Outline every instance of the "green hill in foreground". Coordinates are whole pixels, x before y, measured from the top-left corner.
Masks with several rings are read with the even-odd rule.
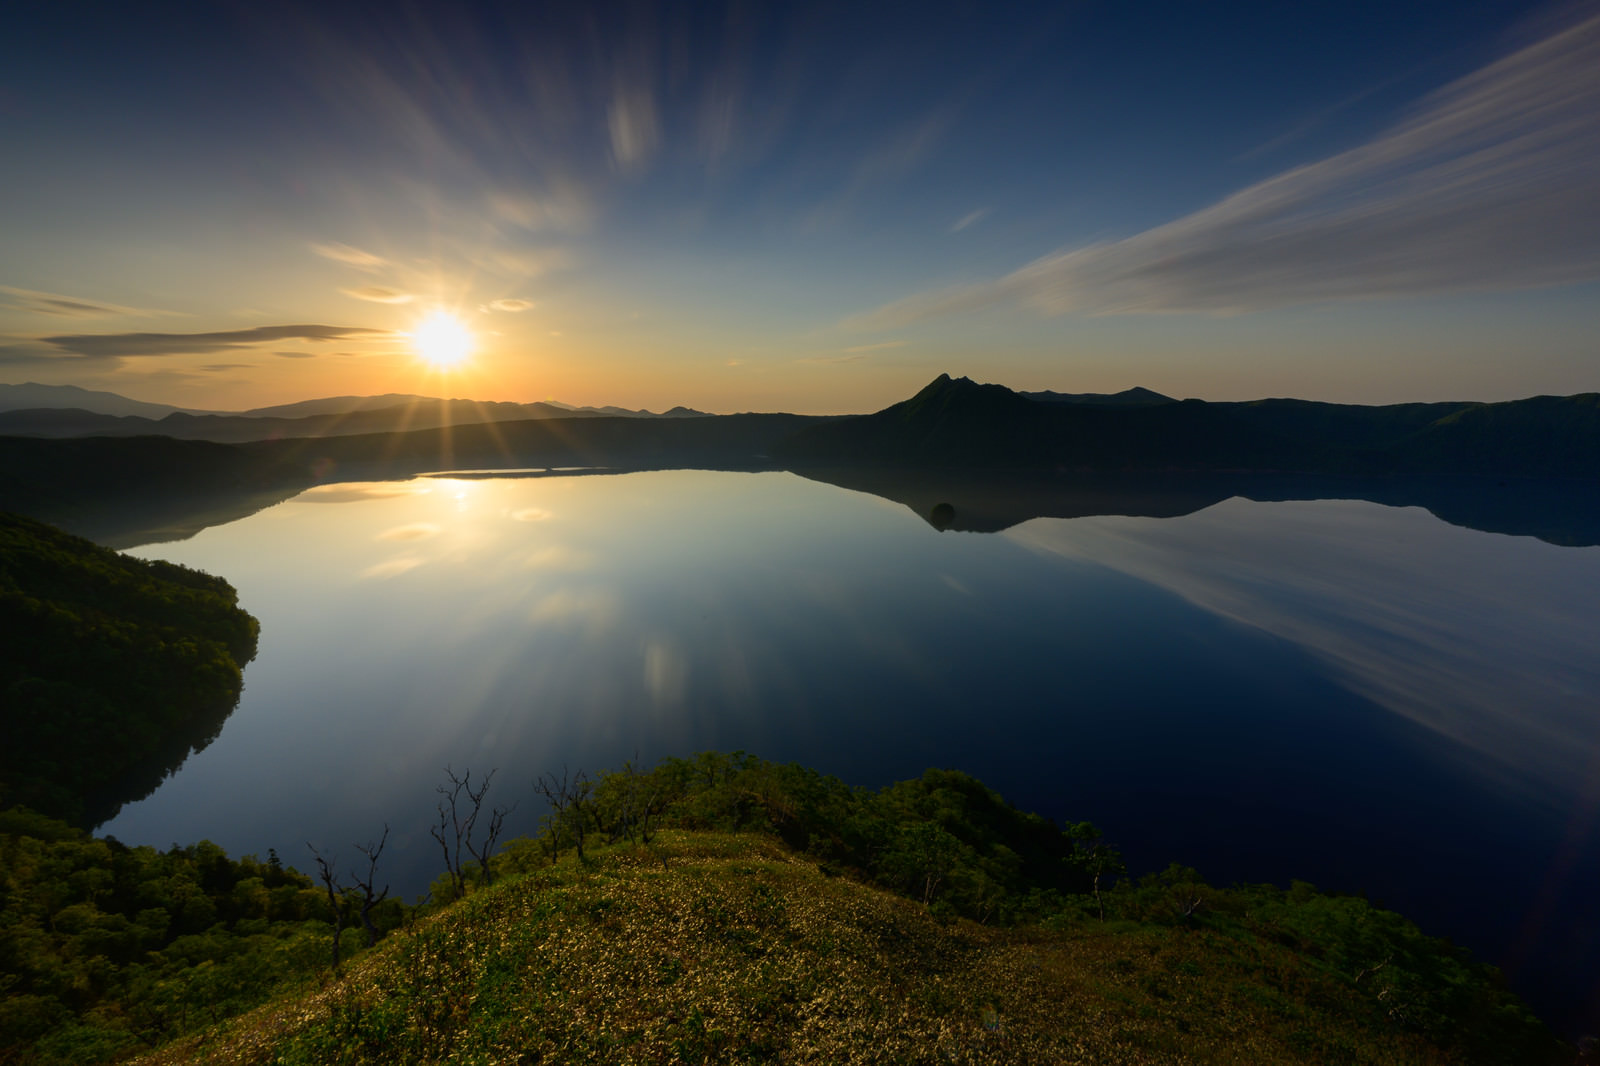
[[[145,1052],[149,1063],[1231,1062],[1540,1064],[1575,1060],[1488,967],[1394,913],[1305,885],[1213,887],[1182,866],[1129,882],[1114,851],[1087,822],[1063,827],[1017,809],[967,774],[942,769],[875,791],[740,753],[704,755],[563,783],[540,837],[515,840],[484,869],[460,860],[433,885],[432,902],[413,908],[387,898],[361,920],[381,875],[314,883],[276,860],[230,859],[208,842],[163,853],[100,839],[18,809],[0,814],[0,1063],[116,1063]],[[500,816],[461,820],[468,852],[493,853],[481,832]]]
[[[1063,828],[1015,808],[970,776],[942,769],[874,792],[744,754],[709,754],[577,781],[552,810],[540,839],[516,841],[493,862],[488,884],[468,866],[435,882],[434,898],[453,901],[391,935],[311,994],[286,996],[232,1022],[180,1038],[149,1061],[162,1063],[659,1062],[1074,1062],[1543,1063],[1572,1058],[1488,967],[1360,898],[1323,895],[1308,885],[1213,888],[1182,866],[1129,883],[1114,852],[1087,822]]]
[[[1075,920],[1011,929],[940,917],[919,902],[836,875],[768,836],[668,831],[650,847],[622,845],[509,878],[390,938],[316,993],[281,1000],[143,1060],[150,1063],[667,1062],[1100,1063],[1225,1062],[1276,1063],[1530,1063],[1553,1060],[1554,1043],[1511,1002],[1480,1001],[1471,1027],[1430,1039],[1406,1013],[1421,997],[1389,980],[1382,956],[1363,972],[1330,947],[1332,932],[1376,942],[1396,931],[1383,911],[1310,893],[1224,897],[1175,875],[1140,888],[1145,920]],[[1180,917],[1194,892],[1227,909],[1203,919]]]

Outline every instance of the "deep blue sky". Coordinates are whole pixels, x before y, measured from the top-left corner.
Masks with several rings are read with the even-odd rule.
[[[10,22],[0,52],[0,381],[69,382],[195,406],[238,407],[338,392],[411,391],[713,409],[866,410],[894,401],[943,370],[1022,387],[1085,391],[1143,385],[1173,394],[1227,399],[1279,394],[1362,401],[1505,397],[1600,388],[1600,15],[1593,4],[1480,3],[905,5],[41,5]],[[447,376],[417,361],[406,332],[443,307],[476,336],[475,356]]]

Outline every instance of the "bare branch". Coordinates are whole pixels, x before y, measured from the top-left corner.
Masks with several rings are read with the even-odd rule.
[[[452,898],[460,898],[465,894],[467,882],[463,866],[463,851],[477,862],[481,885],[491,884],[490,858],[503,829],[504,819],[516,805],[489,810],[486,838],[480,843],[477,837],[477,827],[485,812],[483,805],[497,769],[491,769],[476,787],[472,784],[470,767],[458,776],[448,764],[445,768],[448,784],[438,786],[435,791],[442,797],[437,805],[438,823],[429,832],[440,845],[451,884]]]
[[[1392,962],[1393,956],[1392,954],[1381,962],[1373,966],[1362,969],[1356,976],[1353,981],[1354,984],[1359,984],[1362,980],[1379,972]]]
[[[317,848],[308,841],[307,846],[313,856],[319,871],[319,878],[325,887],[333,917],[332,969],[336,975],[339,971],[341,960],[341,937],[345,919],[345,902],[337,878],[337,855],[323,856]]]
[[[385,823],[382,836],[375,844],[371,842],[364,846],[356,844],[356,849],[368,859],[366,878],[355,877],[353,887],[362,894],[359,906],[359,918],[366,932],[367,947],[375,946],[377,938],[377,930],[371,918],[372,909],[387,897],[389,890],[387,885],[378,893],[374,892],[375,874],[379,858],[385,847],[390,827]]]
[[[465,791],[472,805],[472,813],[468,821],[468,830],[464,842],[468,851],[478,863],[481,883],[486,888],[492,881],[491,862],[495,844],[501,833],[505,817],[515,808],[515,803],[508,807],[494,807],[490,813],[485,839],[481,845],[475,844],[472,835],[472,827],[476,824],[485,799],[496,770],[492,768],[475,792],[468,784]]]

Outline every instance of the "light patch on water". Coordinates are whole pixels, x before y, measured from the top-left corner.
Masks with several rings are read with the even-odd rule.
[[[621,606],[616,596],[606,592],[588,592],[563,589],[542,597],[533,607],[529,617],[535,622],[587,628],[591,636],[599,636],[614,627],[621,613]]]
[[[594,565],[595,559],[592,553],[576,549],[564,544],[556,544],[540,548],[528,554],[523,561],[525,568],[570,572],[588,569]]]
[[[358,576],[363,579],[387,579],[403,574],[423,564],[424,560],[416,556],[403,556],[390,559],[371,566],[361,571]]]
[[[687,684],[689,670],[688,663],[684,656],[663,640],[651,639],[646,642],[644,649],[644,687],[656,707],[671,707],[682,703]]]
[[[425,539],[437,535],[441,530],[438,525],[431,523],[413,523],[392,528],[379,533],[376,539],[386,541],[405,541]]]
[[[309,488],[294,498],[295,502],[310,503],[347,503],[427,494],[432,491],[428,485],[415,482],[377,482],[373,483],[342,483]]]

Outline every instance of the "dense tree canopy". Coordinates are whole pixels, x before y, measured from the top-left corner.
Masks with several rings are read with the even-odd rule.
[[[84,1063],[109,1060],[238,1013],[294,979],[317,971],[327,958],[327,903],[309,879],[270,857],[265,863],[249,857],[234,861],[210,841],[163,851],[93,837],[78,829],[20,808],[0,812],[0,972],[5,988],[0,1004],[0,1062]]]
[[[120,803],[147,793],[190,752],[208,744],[238,701],[243,667],[255,654],[258,622],[238,606],[235,591],[226,581],[171,563],[133,559],[20,516],[0,513],[0,629],[9,635],[0,646],[0,700],[6,708],[0,740],[0,805],[19,803],[78,824],[91,824],[110,816]]]

